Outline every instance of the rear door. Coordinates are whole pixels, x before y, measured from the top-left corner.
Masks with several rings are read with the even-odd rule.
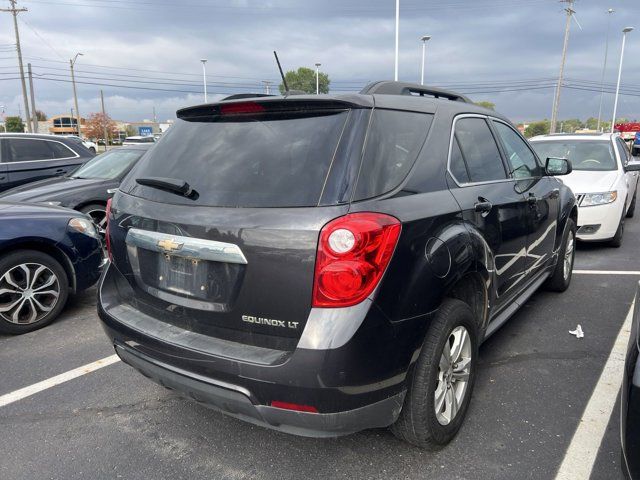
[[[7,164],[3,160],[3,141],[4,140],[0,139],[0,193],[8,188],[8,181]]]
[[[79,156],[72,150],[61,142],[36,138],[4,138],[8,170],[8,184],[9,188],[45,178],[64,175],[68,173],[78,164]]]
[[[461,207],[464,219],[472,229],[477,229],[482,235],[495,260],[496,307],[499,309],[518,289],[522,282],[525,266],[527,231],[525,226],[526,214],[526,202],[514,179],[508,177],[500,151],[486,117],[477,115],[466,115],[455,118],[448,172],[454,177],[455,183],[451,191]]]
[[[527,250],[525,264],[526,274],[530,275],[542,270],[552,261],[557,228],[557,223],[559,208],[559,182],[556,178],[544,176],[544,171],[536,156],[522,137],[507,123],[493,119],[492,123],[507,162],[510,176],[515,180],[517,190],[523,194],[526,200],[527,206],[524,210],[526,217],[527,241]]]
[[[300,107],[294,111],[271,111],[269,106],[250,104],[231,104],[227,114],[182,115],[152,150],[140,160],[125,179],[114,199],[110,226],[113,263],[128,281],[135,294],[129,301],[137,308],[165,322],[206,335],[266,347],[282,349],[294,348],[310,313],[317,242],[320,230],[329,221],[346,213],[358,166],[350,167],[351,161],[359,162],[369,111],[344,108]],[[190,193],[180,194],[165,187],[156,188],[138,183],[152,178],[171,179],[189,184]]]

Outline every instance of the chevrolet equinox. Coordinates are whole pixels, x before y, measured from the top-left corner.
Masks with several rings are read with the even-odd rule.
[[[369,428],[389,426],[398,437],[421,447],[436,447],[452,440],[463,422],[478,369],[478,347],[541,286],[564,292],[572,276],[577,212],[573,192],[554,176],[571,172],[570,161],[560,158],[540,159],[506,118],[477,106],[457,93],[398,82],[376,82],[351,95],[294,95],[235,99],[180,109],[175,124],[127,176],[109,204],[106,240],[111,261],[100,282],[98,309],[104,328],[121,359],[154,381],[237,418],[293,434],[318,437],[342,435]]]

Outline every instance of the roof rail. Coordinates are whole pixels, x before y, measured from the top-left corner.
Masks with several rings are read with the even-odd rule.
[[[443,89],[404,82],[390,81],[377,81],[367,85],[359,92],[362,94],[375,94],[398,95],[409,95],[426,96],[438,98],[443,98],[454,101],[469,103],[473,103],[469,98],[461,94]]]

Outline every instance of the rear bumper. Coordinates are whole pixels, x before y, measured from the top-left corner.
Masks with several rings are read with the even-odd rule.
[[[366,428],[385,427],[394,422],[402,407],[405,393],[401,392],[381,401],[352,410],[333,413],[311,413],[286,410],[263,405],[254,405],[250,399],[251,393],[244,388],[222,383],[211,379],[197,378],[189,373],[158,362],[126,346],[115,344],[115,350],[121,359],[147,377],[163,386],[176,391],[198,402],[237,418],[254,424],[292,434],[311,437],[330,437],[353,433]]]
[[[249,422],[293,434],[318,437],[343,435],[366,429],[388,426],[396,420],[402,408],[408,374],[421,346],[424,331],[428,326],[428,316],[393,325],[374,307],[370,308],[363,324],[347,342],[336,348],[315,349],[298,347],[292,351],[281,351],[234,342],[181,329],[138,311],[123,298],[123,291],[130,287],[118,270],[110,265],[103,276],[99,288],[98,312],[106,332],[122,360],[156,382],[212,407]],[[314,407],[319,413],[301,412],[272,407],[274,401]]]

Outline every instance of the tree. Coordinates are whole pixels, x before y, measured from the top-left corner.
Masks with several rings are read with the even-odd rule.
[[[45,121],[47,120],[47,116],[44,112],[40,110],[36,110],[36,119],[39,121]]]
[[[539,135],[548,134],[550,130],[550,122],[545,119],[545,120],[534,122],[528,125],[524,132],[526,137],[528,138]]]
[[[596,130],[598,125],[598,123],[597,118],[591,117],[590,117],[586,120],[585,124],[585,128],[591,130]],[[602,123],[601,121],[601,125],[602,127]]]
[[[562,133],[573,133],[577,130],[584,128],[584,125],[582,121],[578,119],[569,119],[565,120],[560,120],[558,127],[560,127],[560,123],[562,126]],[[557,129],[560,130],[560,128]]]
[[[21,133],[25,131],[25,126],[21,118],[21,117],[12,116],[6,117],[5,126],[6,132],[14,132]]]
[[[476,105],[483,107],[490,110],[495,110],[495,103],[487,101],[482,101],[478,102],[475,102]]]
[[[99,113],[91,113],[88,118],[85,125],[85,135],[90,138],[94,139],[103,138],[104,136],[104,130],[106,126],[108,139],[113,138],[117,133],[117,127],[116,122],[111,119],[107,114]]]
[[[134,127],[130,125],[126,125],[125,131],[127,137],[134,136],[138,135],[138,133]]]
[[[304,67],[300,67],[297,71],[289,71],[284,75],[290,90],[299,90],[311,94],[316,94],[316,72],[312,69]],[[329,88],[330,80],[327,74],[319,72],[319,93],[329,93]],[[283,83],[279,85],[280,94],[285,94],[285,89]]]

